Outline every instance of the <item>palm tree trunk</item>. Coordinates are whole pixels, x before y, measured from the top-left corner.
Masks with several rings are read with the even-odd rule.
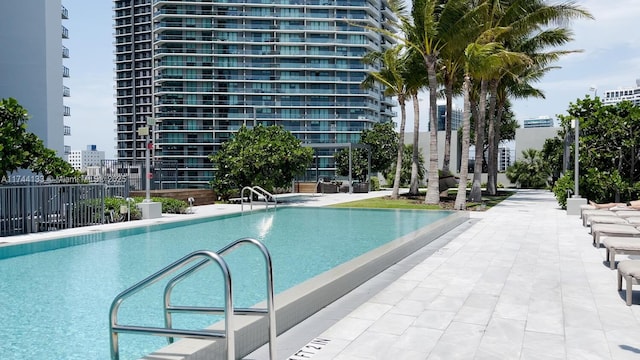
[[[498,99],[496,115],[496,121],[495,142],[494,147],[498,150],[500,149],[498,147],[501,141],[501,133],[502,115],[503,115],[506,98],[502,97]],[[496,167],[494,169],[494,174],[496,181],[496,195],[497,193],[497,188],[498,184],[497,182],[498,168],[497,164],[499,163],[499,151],[496,150],[494,162],[496,163]]]
[[[428,181],[428,186],[425,201],[426,204],[439,204],[440,200],[438,164],[437,131],[437,111],[436,94],[438,85],[436,75],[436,55],[430,55],[425,58],[425,61],[427,70],[429,87],[430,133],[429,162]]]
[[[469,76],[465,75],[463,86],[464,106],[462,129],[462,142],[461,165],[459,173],[459,178],[458,191],[454,205],[454,209],[459,210],[466,210],[466,190],[468,174],[469,147],[470,145],[470,116],[471,118],[470,109],[470,94],[471,81]]]
[[[418,147],[419,135],[420,111],[418,95],[417,92],[412,95],[414,114],[413,144],[411,177],[410,186],[410,195],[419,195],[419,182],[420,182],[418,169],[419,163],[419,145]]]
[[[453,86],[453,81],[447,74],[447,78],[445,84],[446,109],[445,120],[445,139],[443,160],[443,164],[442,168],[444,175],[450,173],[450,164],[451,142],[452,120],[452,108]]]
[[[402,159],[404,147],[404,137],[406,122],[406,109],[405,102],[403,97],[399,96],[398,101],[400,105],[401,113],[401,120],[399,132],[398,148],[397,157],[396,168],[394,180],[391,197],[393,199],[398,199],[399,195],[399,191],[402,166]]]
[[[481,202],[481,181],[483,162],[483,158],[485,123],[486,108],[487,84],[486,80],[481,80],[479,100],[478,101],[478,116],[476,120],[475,133],[475,160],[473,181],[469,200],[473,202]]]
[[[497,191],[497,154],[496,131],[497,124],[496,117],[496,103],[498,80],[493,78],[489,83],[489,93],[490,93],[488,117],[489,121],[488,128],[488,156],[487,163],[488,161],[487,172],[487,192],[492,195],[495,195]]]

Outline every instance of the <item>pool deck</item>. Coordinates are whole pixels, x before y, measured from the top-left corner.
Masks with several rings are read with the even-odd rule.
[[[278,359],[346,360],[386,359],[640,359],[640,291],[636,291],[633,306],[625,306],[624,293],[617,292],[616,270],[610,270],[605,262],[605,250],[593,248],[591,237],[577,216],[569,216],[559,208],[551,192],[524,190],[485,212],[473,212],[468,223],[444,236],[437,248],[427,249],[409,264],[398,264],[278,338]],[[267,360],[264,347],[244,359]]]
[[[278,359],[346,360],[379,359],[640,359],[640,288],[635,292],[632,306],[625,306],[624,292],[617,292],[616,272],[605,263],[605,249],[594,249],[588,229],[583,227],[577,216],[569,216],[559,208],[553,194],[547,191],[523,190],[485,212],[471,212],[467,222],[375,277],[297,326],[278,337],[277,346]],[[216,204],[195,207],[192,215],[165,215],[161,218],[5,238],[2,242],[33,241],[65,236],[238,212],[241,205]],[[296,199],[290,206],[320,206],[390,194],[386,191],[366,194],[327,194]],[[245,360],[268,360],[266,346],[247,356]],[[630,257],[621,255],[620,260]]]

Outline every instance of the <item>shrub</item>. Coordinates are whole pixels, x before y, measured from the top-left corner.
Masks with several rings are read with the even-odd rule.
[[[373,177],[369,180],[371,180],[371,191],[376,191],[380,190],[380,183],[378,178],[377,177]]]
[[[574,184],[573,177],[574,179],[573,173],[569,171],[567,173],[557,180],[552,190],[561,208],[566,209],[567,199],[569,195],[569,189],[573,192]]]
[[[117,198],[113,197],[109,197],[105,199],[105,217],[110,217],[112,210],[115,215],[122,213],[120,212],[122,206],[127,207],[130,212],[130,216],[128,217],[132,220],[138,220],[142,218],[142,212],[137,208],[136,203],[142,200],[135,199],[128,205],[126,199],[119,197]],[[126,215],[125,213],[125,218],[127,218]]]
[[[157,197],[153,197],[150,199],[154,202],[160,202],[162,206],[162,213],[181,214],[186,214],[188,207],[188,203],[182,200],[170,198]],[[142,197],[137,197],[133,199],[135,199],[136,203],[141,202],[145,199]]]

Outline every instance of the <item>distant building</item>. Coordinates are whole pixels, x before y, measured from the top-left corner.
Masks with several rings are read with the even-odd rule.
[[[559,127],[539,127],[537,128],[517,128],[515,135],[515,160],[521,160],[522,152],[529,149],[542,150],[544,144],[547,139],[554,138],[558,136]]]
[[[21,0],[19,1],[3,1],[0,16],[0,41],[3,51],[0,51],[0,98],[15,98],[21,106],[27,110],[30,118],[27,124],[27,130],[39,137],[47,148],[54,150],[62,157],[70,148],[64,146],[64,135],[70,135],[70,127],[64,125],[64,118],[70,115],[70,108],[64,104],[63,98],[70,96],[70,89],[64,85],[63,78],[69,77],[69,69],[63,65],[63,60],[69,57],[69,49],[63,45],[63,40],[69,37],[68,29],[62,24],[68,17],[68,10],[61,4],[61,0]]]
[[[512,154],[514,150],[508,147],[499,147],[498,150],[498,172],[502,172],[506,171],[507,167],[511,166],[513,163],[514,156]]]
[[[554,126],[554,121],[551,117],[545,116],[541,116],[537,118],[524,119],[523,122],[523,127],[526,128],[549,128]]]
[[[456,131],[462,126],[463,114],[462,109],[458,109],[454,104],[452,107],[452,119],[451,117],[452,125],[452,131]],[[446,104],[442,103],[438,103],[437,106],[438,131],[445,131],[446,109]],[[428,123],[427,129],[430,129],[430,123]]]
[[[612,90],[606,90],[605,95],[603,101],[604,105],[613,105],[625,100],[631,101],[635,106],[640,106],[640,79],[636,79],[636,87],[623,88]]]
[[[67,156],[67,161],[77,170],[85,171],[89,167],[99,167],[105,159],[105,151],[98,151],[96,145],[87,145],[86,150],[75,150],[70,152]]]

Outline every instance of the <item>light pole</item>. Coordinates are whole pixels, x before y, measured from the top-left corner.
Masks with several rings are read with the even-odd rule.
[[[145,187],[146,189],[145,194],[145,198],[144,202],[151,202],[150,193],[150,182],[152,174],[150,167],[150,151],[154,144],[148,140],[150,140],[150,133],[153,125],[155,125],[155,119],[152,117],[147,117],[147,126],[148,128],[146,134],[145,164],[146,170],[146,180]]]

